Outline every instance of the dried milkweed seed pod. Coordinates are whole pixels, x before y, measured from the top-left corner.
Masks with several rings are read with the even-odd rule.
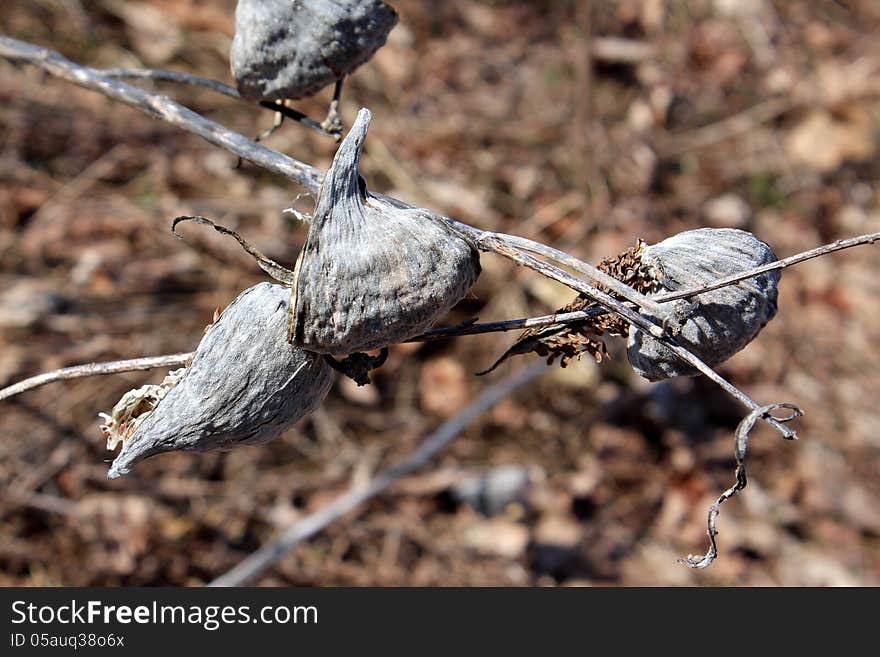
[[[397,22],[397,14],[390,6],[378,0],[239,0],[235,11],[235,32],[230,55],[232,72],[242,97],[251,100],[270,100],[297,99],[311,95],[348,74],[367,61],[385,42],[388,34]]]
[[[187,220],[209,225],[219,232],[234,237],[269,275],[293,289],[287,341],[306,350],[327,355],[351,355],[401,342],[426,330],[468,293],[481,271],[479,253],[472,239],[457,230],[449,221],[424,209],[415,208],[390,197],[369,192],[357,168],[371,117],[369,110],[361,109],[353,126],[339,148],[321,186],[305,244],[292,272],[261,253],[235,232],[200,216],[180,216],[172,221],[172,232],[179,237],[175,226]],[[370,366],[365,359],[343,365],[343,371],[357,380]]]
[[[333,372],[320,356],[288,344],[285,337],[289,293],[283,286],[262,282],[243,292],[208,330],[198,347],[191,363],[160,386],[148,386],[126,394],[102,427],[111,449],[121,440],[122,448],[111,467],[107,477],[115,478],[128,473],[133,465],[150,456],[174,450],[205,451],[268,442],[318,406],[330,388]]]
[[[745,347],[776,314],[779,271],[773,271],[693,297],[669,302],[679,326],[676,338],[710,367],[723,362]],[[661,292],[670,292],[694,287],[776,261],[776,256],[768,245],[750,233],[741,230],[704,228],[681,233],[644,249],[641,262],[650,268],[652,275],[662,286]],[[639,329],[630,326],[628,337],[628,355],[630,363],[637,373],[650,380],[697,375],[697,371],[677,358],[669,349]]]
[[[480,274],[479,254],[473,242],[452,228],[446,221],[428,211],[407,206],[387,196],[369,193],[357,167],[371,117],[369,110],[361,109],[355,122],[339,148],[321,186],[306,243],[296,264],[289,339],[296,345],[314,352],[344,355],[383,347],[405,340],[425,330],[464,297]]]

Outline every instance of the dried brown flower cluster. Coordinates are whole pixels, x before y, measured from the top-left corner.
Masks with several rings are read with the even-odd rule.
[[[599,363],[609,354],[602,336],[620,337],[627,335],[630,324],[614,313],[600,313],[582,321],[525,330],[513,345],[489,368],[479,374],[488,374],[511,356],[533,352],[546,358],[549,366],[558,358],[561,366],[565,367],[574,358],[578,358],[584,353],[590,353]],[[598,269],[624,283],[643,294],[649,294],[660,288],[659,282],[653,277],[650,268],[643,264],[641,258],[645,243],[639,239],[637,244],[617,255],[605,258],[597,265]],[[593,301],[581,294],[568,304],[557,310],[555,314],[569,313],[597,307]],[[609,291],[602,286],[596,285],[600,290]]]

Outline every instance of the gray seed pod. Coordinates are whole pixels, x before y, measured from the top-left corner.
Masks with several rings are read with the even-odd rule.
[[[311,95],[348,74],[367,61],[385,42],[388,34],[397,22],[397,12],[380,0],[239,0],[235,14],[235,32],[230,55],[232,72],[242,97],[251,100],[296,99]]]
[[[358,163],[372,114],[363,108],[337,152],[320,190],[305,246],[296,264],[290,332],[290,341],[303,348],[324,354],[349,354],[388,346],[423,332],[465,296],[480,274],[479,255],[473,243],[453,229],[447,222],[425,210],[408,207],[389,197],[370,193],[358,171]]]
[[[124,446],[107,473],[111,479],[128,473],[133,465],[150,456],[174,450],[205,451],[268,442],[317,407],[328,393],[333,377],[332,370],[321,357],[292,346],[285,339],[289,292],[284,286],[263,282],[245,291],[229,306],[201,340],[191,364],[170,381],[126,394],[101,429],[108,435],[108,448],[121,438]],[[145,398],[143,404],[132,398],[133,392]]]
[[[687,299],[669,302],[673,315],[679,321],[681,330],[677,338],[710,367],[726,360],[746,346],[775,315],[777,310],[777,285],[780,275],[777,270]],[[705,228],[684,232],[644,249],[641,261],[650,267],[654,276],[666,292],[689,288],[742,272],[778,260],[769,246],[750,233],[741,230]],[[630,326],[628,337],[628,357],[631,365],[638,374],[653,381],[676,376],[691,376],[699,374],[695,369],[681,361],[663,345],[640,330]]]

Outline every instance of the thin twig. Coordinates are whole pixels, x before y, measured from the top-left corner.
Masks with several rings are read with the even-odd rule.
[[[256,143],[218,123],[209,120],[190,109],[164,96],[112,79],[95,69],[75,64],[54,51],[4,36],[0,36],[0,56],[13,61],[31,64],[55,76],[119,101],[155,118],[162,120],[199,136],[211,143],[263,168],[305,186],[313,195],[317,195],[323,176],[320,170]]]
[[[113,361],[88,363],[45,372],[25,379],[0,390],[0,401],[45,385],[64,380],[80,378],[96,375],[112,374],[182,365],[194,356],[195,352]],[[587,319],[592,316],[608,312],[603,308],[596,306],[587,310],[528,318],[517,319],[479,324],[470,321],[456,326],[434,329],[409,339],[407,342],[422,342],[451,337],[538,327],[572,322]]]
[[[46,372],[23,380],[0,390],[0,401],[45,385],[59,381],[98,375],[111,374],[165,367],[172,367],[185,364],[196,352],[189,352],[159,356],[83,364]],[[574,312],[478,324],[471,322],[455,326],[434,329],[409,339],[407,342],[422,342],[451,337],[538,327],[572,322],[587,319],[592,316],[607,312],[602,308],[598,306],[586,310]]]
[[[171,367],[185,364],[194,354],[194,352],[158,356],[85,364],[63,368],[39,374],[16,383],[0,390],[0,401],[29,390],[54,382],[97,375],[105,375],[133,371],[146,370],[163,367]]]
[[[567,324],[586,320],[590,318],[607,312],[603,307],[593,306],[585,310],[566,313],[560,313],[529,318],[522,318],[483,323],[468,321],[455,326],[432,329],[409,339],[405,342],[424,342],[453,337],[542,327],[546,326]]]
[[[134,68],[93,69],[105,76],[116,79],[144,79],[177,83],[200,87],[207,89],[231,98],[243,100],[237,89],[225,83],[182,72],[157,69]],[[296,109],[288,107],[281,101],[260,101],[258,105],[299,123],[321,134],[336,137],[341,136],[341,127],[334,130],[329,122],[331,114],[323,124],[311,118]],[[267,137],[281,124],[279,122],[254,141],[258,142]],[[338,90],[334,95],[334,104],[338,109]],[[337,82],[337,90],[341,84]]]
[[[279,537],[251,554],[236,566],[210,583],[209,587],[240,586],[252,580],[274,564],[295,546],[313,536],[369,500],[381,493],[398,480],[424,467],[482,414],[514,391],[530,382],[546,369],[542,363],[534,363],[484,390],[476,400],[426,438],[416,450],[395,465],[377,475],[365,486],[350,490],[331,503],[296,522]]]
[[[626,284],[593,266],[570,255],[546,245],[524,238],[508,234],[496,233],[496,237],[517,248],[536,254],[570,268],[586,276],[591,280],[610,290],[619,296],[656,316],[662,317],[668,314],[655,299],[642,294]]]
[[[783,402],[766,405],[755,409],[746,416],[739,424],[735,433],[735,446],[734,450],[736,462],[735,483],[725,491],[721,495],[710,507],[708,515],[707,530],[710,545],[706,555],[689,555],[684,559],[679,559],[679,563],[695,569],[703,569],[709,566],[717,556],[717,548],[715,537],[717,535],[716,522],[720,506],[724,502],[746,487],[747,481],[745,462],[749,434],[759,419],[767,419],[772,418],[780,423],[788,422],[803,415],[803,411],[795,405]],[[789,415],[782,417],[772,417],[771,412],[779,408],[786,408],[792,411]]]
[[[301,112],[284,104],[283,101],[259,101],[259,105],[264,108],[271,110],[284,117],[299,123],[323,135],[331,135],[320,123]],[[258,140],[265,139],[281,125],[279,121],[274,126],[260,136]]]
[[[177,239],[183,239],[182,235],[175,230],[179,223],[190,221],[211,227],[222,234],[231,236],[241,245],[244,250],[254,258],[260,268],[277,280],[291,286],[296,284],[295,273],[287,269],[252,246],[236,232],[201,216],[179,216],[172,221],[171,232]]]
[[[840,240],[793,255],[780,260],[733,275],[706,283],[698,287],[654,295],[651,299],[660,304],[694,296],[761,275],[770,271],[786,268],[805,261],[841,250],[880,241],[880,232]],[[595,305],[580,311],[483,323],[477,323],[472,320],[455,326],[433,329],[407,340],[407,342],[422,342],[452,337],[499,332],[580,322],[608,312],[605,308]],[[562,264],[567,263],[546,251],[547,255]],[[521,238],[515,238],[519,244],[528,241]],[[508,240],[513,236],[501,236]]]
[[[733,275],[708,282],[698,287],[655,295],[650,298],[660,304],[694,296],[761,275],[768,272],[789,267],[820,256],[861,245],[872,244],[880,240],[880,232],[839,240]],[[584,310],[572,312],[483,323],[471,321],[455,326],[433,329],[407,340],[407,342],[421,342],[452,337],[576,323],[607,312],[605,308],[595,305]],[[553,250],[547,247],[548,251],[533,250],[563,264],[567,262],[548,252]],[[515,238],[518,244],[529,241],[522,238]],[[501,236],[508,240],[514,236]]]

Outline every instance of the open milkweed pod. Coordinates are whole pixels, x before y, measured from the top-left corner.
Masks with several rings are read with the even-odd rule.
[[[367,61],[385,43],[387,36],[398,20],[395,10],[379,0],[239,0],[235,13],[235,31],[230,56],[232,72],[242,97],[249,100],[297,99],[315,94],[321,89],[348,74]]]
[[[369,110],[361,109],[350,131],[341,144],[323,181],[305,245],[296,264],[289,338],[295,345],[318,353],[344,355],[385,347],[422,333],[466,295],[480,274],[479,254],[473,242],[452,228],[446,221],[428,211],[407,206],[387,196],[369,193],[357,167],[371,118]]]
[[[778,271],[771,271],[752,278],[689,298],[669,302],[673,316],[681,326],[676,338],[710,367],[726,360],[746,346],[775,315],[777,310],[777,285],[780,275]],[[776,261],[776,256],[767,244],[745,231],[727,228],[718,229],[704,228],[681,233],[643,249],[642,260],[662,287],[658,292],[670,292],[694,287]],[[697,370],[683,362],[659,342],[639,329],[630,326],[628,336],[628,357],[631,365],[638,374],[652,381],[677,376],[692,376],[698,374]]]
[[[191,363],[161,392],[150,390],[149,398],[141,405],[128,393],[117,406],[102,429],[108,436],[108,448],[122,440],[122,447],[107,476],[112,479],[128,473],[133,465],[150,456],[174,450],[205,451],[268,442],[315,409],[325,397],[332,383],[333,371],[320,356],[290,345],[285,338],[289,292],[284,286],[261,283],[242,292],[209,329],[199,345]]]

